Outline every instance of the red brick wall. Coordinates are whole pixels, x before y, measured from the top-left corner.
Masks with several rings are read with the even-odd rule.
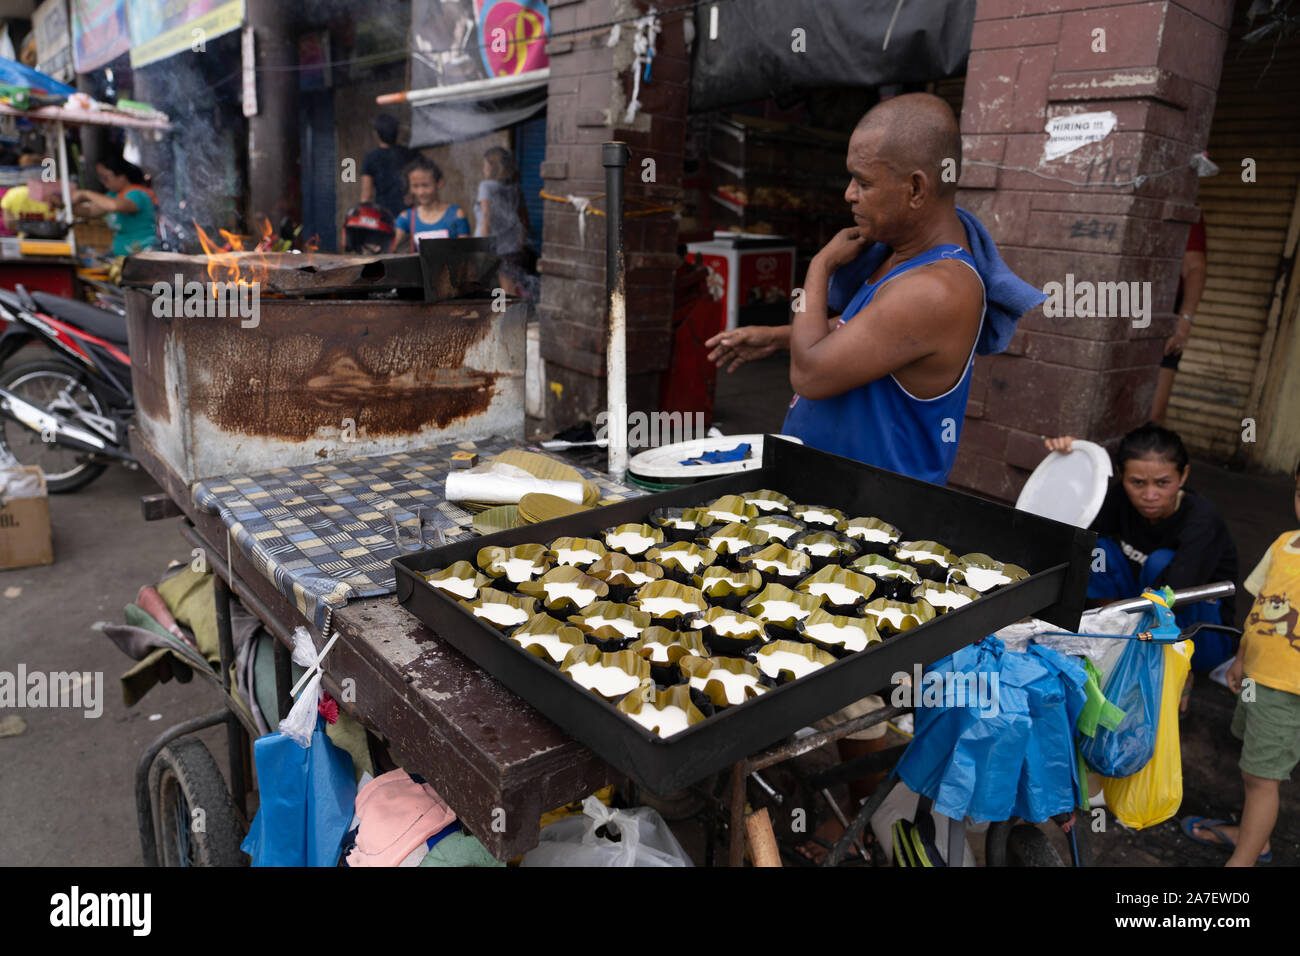
[[[1129,319],[1047,318],[1040,307],[1025,315],[1007,353],[976,359],[970,402],[952,484],[994,497],[1013,500],[1043,454],[1042,435],[1066,434],[1109,443],[1148,418],[1164,341],[1173,328],[1172,308],[1188,226],[1195,218],[1196,174],[1189,169],[1152,179],[1138,187],[1081,187],[1009,170],[968,164],[972,159],[1030,168],[1071,180],[1126,179],[1175,167],[1205,149],[1232,7],[1231,0],[1170,0],[1142,3],[1125,0],[977,0],[961,121],[965,159],[958,202],[983,219],[1008,264],[1029,283],[1064,282],[1067,273],[1092,282],[1151,281],[1155,304],[1150,327],[1137,330]],[[1045,122],[1056,115],[1110,110],[1117,114],[1117,128],[1107,137],[1051,162],[1042,162]],[[1094,29],[1104,29],[1105,51],[1094,51]]]
[[[632,198],[670,207],[680,202],[684,135],[690,71],[680,15],[663,23],[650,81],[641,83],[639,116],[628,126],[623,115],[631,95],[632,24],[624,24],[619,44],[607,47],[608,33],[554,39],[548,46],[550,68],[546,160],[541,170],[548,194],[593,197],[606,191],[600,143],[619,139],[628,143],[632,157],[625,174],[626,211],[647,208]],[[547,206],[541,263],[541,349],[546,364],[547,426],[560,427],[595,417],[605,406],[605,217],[587,216],[585,241],[580,239],[574,207],[552,202]],[[624,231],[627,261],[628,357],[628,408],[634,411],[658,408],[659,377],[670,361],[672,274],[676,267],[677,220],[672,212],[627,218]],[[552,33],[574,30],[645,12],[650,3],[609,0],[551,0]],[[643,182],[643,160],[655,160],[655,182]],[[604,198],[593,204],[605,210]]]

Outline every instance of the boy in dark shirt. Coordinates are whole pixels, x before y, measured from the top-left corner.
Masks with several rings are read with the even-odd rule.
[[[419,154],[403,146],[397,145],[398,122],[391,114],[381,113],[375,117],[372,125],[379,145],[364,156],[362,166],[362,203],[372,203],[382,207],[395,217],[405,208],[403,170]]]

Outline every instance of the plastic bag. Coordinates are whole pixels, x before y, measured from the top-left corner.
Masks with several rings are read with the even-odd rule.
[[[269,734],[254,741],[254,756],[261,803],[241,849],[252,858],[252,866],[336,866],[345,834],[353,817],[356,789],[352,757],[333,744],[325,734],[323,720],[318,720],[309,747],[304,748],[284,733]]]
[[[931,665],[926,671],[922,688],[913,688],[922,703],[915,711],[915,734],[897,768],[897,775],[914,791],[934,799],[934,812],[954,819],[1001,820],[1011,815],[1031,734],[1028,695],[1023,685],[1029,675],[1020,671],[1011,682],[1002,680],[1003,643],[992,636]],[[936,706],[926,702],[924,685],[937,686],[938,680],[951,687],[970,680],[996,688],[996,711],[991,713],[973,706]],[[1034,674],[1043,672],[1040,664]]]
[[[322,673],[318,665],[320,658],[309,632],[300,626],[293,631],[294,647],[292,653],[292,661],[305,669],[314,670],[288,714],[279,723],[278,730],[298,743],[300,747],[307,747],[311,744],[318,713],[319,691]]]
[[[524,856],[521,866],[574,867],[687,867],[694,865],[657,811],[648,807],[620,810],[607,807],[594,796],[588,796],[583,802],[583,814],[558,820],[541,830],[539,845]],[[617,830],[618,841],[596,832],[603,825],[606,833]]]
[[[1164,645],[1130,639],[1103,688],[1106,699],[1126,713],[1116,730],[1099,727],[1094,737],[1081,739],[1079,749],[1089,767],[1106,777],[1126,777],[1136,773],[1151,759],[1155,744],[1158,710],[1164,670]]]
[[[1178,706],[1194,649],[1192,642],[1183,641],[1162,647],[1164,661],[1162,686],[1153,756],[1137,773],[1117,779],[1105,778],[1102,785],[1107,804],[1119,822],[1133,829],[1141,829],[1158,824],[1173,817],[1178,812],[1182,796],[1181,757],[1179,733]]]

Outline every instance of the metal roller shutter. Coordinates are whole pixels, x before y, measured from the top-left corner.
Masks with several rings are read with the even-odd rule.
[[[1197,201],[1206,218],[1208,275],[1206,286],[1172,394],[1166,424],[1179,432],[1191,452],[1217,461],[1243,455],[1242,420],[1259,414],[1258,403],[1273,348],[1281,302],[1279,295],[1293,264],[1285,254],[1286,238],[1298,211],[1297,198],[1300,181],[1300,99],[1293,94],[1300,86],[1300,41],[1241,43],[1242,21],[1235,24],[1225,59],[1207,150],[1222,172],[1201,181]],[[1242,159],[1256,160],[1256,182],[1242,182]]]

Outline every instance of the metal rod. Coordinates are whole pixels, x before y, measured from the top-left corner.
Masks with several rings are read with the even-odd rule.
[[[609,427],[608,470],[616,482],[623,482],[627,469],[627,447],[626,278],[623,227],[624,194],[623,175],[631,154],[626,143],[615,141],[602,144],[602,163],[605,168],[607,205],[606,226],[606,287],[609,317],[606,351],[607,407]]]
[[[73,228],[74,218],[70,189],[70,172],[68,165],[64,125],[62,120],[57,120],[54,125],[58,146],[57,150],[63,207],[61,218],[65,217],[69,227],[66,238],[74,257],[76,253],[76,245],[75,232]]]
[[[1235,592],[1235,585],[1231,580],[1209,584],[1174,590],[1174,607],[1200,601],[1221,599],[1233,596]],[[1084,617],[1104,611],[1122,611],[1128,613],[1142,612],[1150,608],[1150,601],[1139,597],[1110,604],[1102,608],[1093,609],[1085,613]]]
[[[218,635],[222,686],[227,695],[232,695],[231,669],[235,661],[231,617],[231,592],[227,582],[219,574],[213,574],[215,616]],[[247,810],[246,795],[247,791],[244,773],[244,756],[247,746],[247,739],[239,720],[232,714],[226,725],[228,758],[230,771],[230,786],[235,803],[241,814],[246,817]]]

